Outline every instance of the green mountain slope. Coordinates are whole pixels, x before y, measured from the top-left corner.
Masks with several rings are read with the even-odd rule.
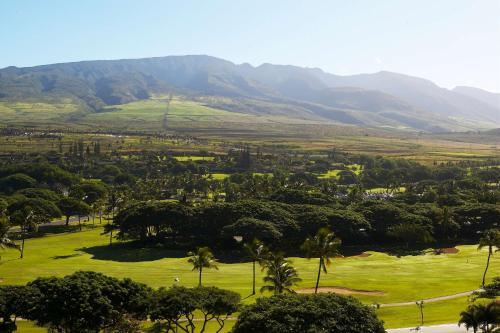
[[[158,58],[67,63],[24,68],[9,67],[0,70],[0,120],[6,123],[35,123],[50,124],[51,121],[76,125],[86,123],[90,119],[102,117],[101,113],[119,118],[124,115],[117,106],[140,101],[154,101],[157,96],[172,96],[232,114],[224,119],[239,118],[243,116],[288,118],[290,122],[329,122],[337,124],[430,131],[443,131],[495,127],[495,114],[488,105],[471,97],[440,88],[425,80],[396,75],[378,74],[344,77],[325,73],[320,70],[267,64],[255,68],[247,64],[237,65],[225,60],[207,56],[171,56]],[[464,103],[474,110],[474,114],[468,114]],[[192,121],[197,122],[203,119],[194,117]]]

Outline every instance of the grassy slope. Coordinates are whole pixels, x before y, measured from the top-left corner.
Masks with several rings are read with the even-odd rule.
[[[63,118],[79,110],[79,106],[68,99],[62,99],[54,102],[32,102],[28,101],[16,102],[12,102],[0,101],[0,123],[24,124],[29,125],[52,125],[60,123]]]
[[[155,287],[172,285],[174,278],[179,277],[181,285],[192,286],[196,285],[196,276],[182,255],[176,258],[174,253],[157,249],[131,250],[118,243],[111,248],[107,247],[108,237],[101,234],[101,227],[80,232],[56,234],[27,240],[24,260],[17,260],[18,253],[11,250],[2,253],[2,261],[0,267],[0,276],[3,284],[23,284],[39,276],[62,276],[78,270],[93,270],[117,277],[128,277]],[[379,253],[373,253],[368,257],[355,257],[334,259],[328,275],[323,276],[321,284],[325,286],[340,286],[366,290],[379,290],[385,292],[385,296],[358,296],[365,303],[385,303],[421,299],[457,293],[478,288],[485,259],[485,252],[478,252],[475,246],[460,246],[460,253],[455,255],[430,255],[398,258]],[[220,271],[208,271],[204,273],[204,283],[239,292],[244,297],[249,296],[251,283],[251,266],[248,262],[240,264],[220,264]],[[426,311],[433,323],[452,322],[456,320],[457,315],[466,305],[466,299],[452,300],[426,305]],[[381,318],[387,322],[388,327],[415,325],[419,322],[416,306],[380,309]],[[292,258],[303,280],[299,287],[310,287],[314,285],[317,262],[299,258]],[[500,262],[494,258],[490,272],[499,272]],[[249,298],[244,302],[252,302],[254,298]]]

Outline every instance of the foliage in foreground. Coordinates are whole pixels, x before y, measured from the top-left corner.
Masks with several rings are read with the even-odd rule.
[[[284,332],[293,333],[341,332],[346,333],[381,333],[385,332],[383,324],[377,317],[373,309],[363,305],[353,297],[346,297],[333,294],[299,295],[295,294],[288,294],[284,295],[278,295],[268,298],[259,298],[256,303],[243,309],[233,329],[233,333],[280,333]]]
[[[488,333],[497,332],[500,327],[500,303],[496,302],[492,302],[488,304],[475,304],[471,305],[464,311],[460,315],[459,326],[464,325],[467,330],[472,329],[474,333],[478,332],[480,328],[482,333]]]

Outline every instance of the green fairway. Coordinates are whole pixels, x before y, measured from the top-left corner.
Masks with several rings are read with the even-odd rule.
[[[339,173],[344,170],[342,169],[333,169],[335,170],[330,170],[325,173],[318,176],[319,179],[330,179],[335,178],[333,179],[338,179]],[[353,164],[351,165],[347,165],[345,170],[350,170],[351,171],[356,175],[360,175],[362,171],[361,169],[361,165],[357,164]]]
[[[0,267],[0,280],[2,284],[24,284],[40,276],[63,276],[78,270],[93,270],[117,277],[128,277],[155,287],[174,285],[174,278],[179,278],[179,284],[190,287],[196,285],[197,276],[192,270],[183,254],[160,249],[134,249],[127,247],[126,243],[115,242],[114,246],[108,247],[108,236],[102,234],[102,227],[98,227],[78,232],[51,234],[26,240],[25,259],[18,259],[18,252],[11,250],[3,252]],[[372,251],[368,257],[351,257],[334,259],[328,275],[322,275],[321,286],[333,286],[381,292],[377,295],[354,295],[366,303],[387,303],[417,300],[458,293],[475,289],[479,286],[483,269],[486,259],[486,251],[477,251],[475,245],[458,246],[461,251],[457,254],[410,256],[399,258]],[[244,297],[249,296],[251,289],[251,263],[231,264],[220,263],[218,271],[204,271],[203,280],[204,284],[237,291]],[[433,323],[454,322],[458,312],[466,307],[466,298],[427,304],[426,311]],[[418,313],[415,305],[391,308],[383,308],[378,311],[389,327],[400,326],[404,323],[408,325],[418,324]],[[317,261],[300,258],[292,258],[303,280],[297,289],[313,287],[317,269]],[[500,261],[494,257],[491,264],[489,277],[500,271]],[[246,303],[253,302],[255,297],[245,299]],[[258,285],[260,285],[262,276],[258,276]]]
[[[184,161],[182,162],[189,161],[213,161],[214,159],[214,157],[206,156],[174,156],[174,160],[175,159],[178,161]]]

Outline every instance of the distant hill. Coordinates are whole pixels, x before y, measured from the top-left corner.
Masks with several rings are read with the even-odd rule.
[[[453,91],[459,93],[463,95],[468,96],[487,104],[497,109],[497,112],[500,112],[500,93],[494,93],[483,90],[478,88],[463,86],[458,86],[453,89]]]
[[[225,60],[208,56],[169,56],[156,58],[65,63],[23,68],[9,67],[0,70],[0,102],[44,101],[49,103],[67,98],[79,106],[79,117],[69,117],[67,121],[79,121],[85,117],[81,113],[112,112],[109,106],[150,99],[154,95],[173,94],[200,101],[211,107],[233,112],[286,117],[360,126],[420,130],[433,132],[493,128],[500,123],[498,109],[489,93],[478,90],[457,88],[452,91],[442,88],[427,80],[389,72],[348,76],[333,75],[318,69],[266,64],[256,67],[247,64],[237,65]]]

